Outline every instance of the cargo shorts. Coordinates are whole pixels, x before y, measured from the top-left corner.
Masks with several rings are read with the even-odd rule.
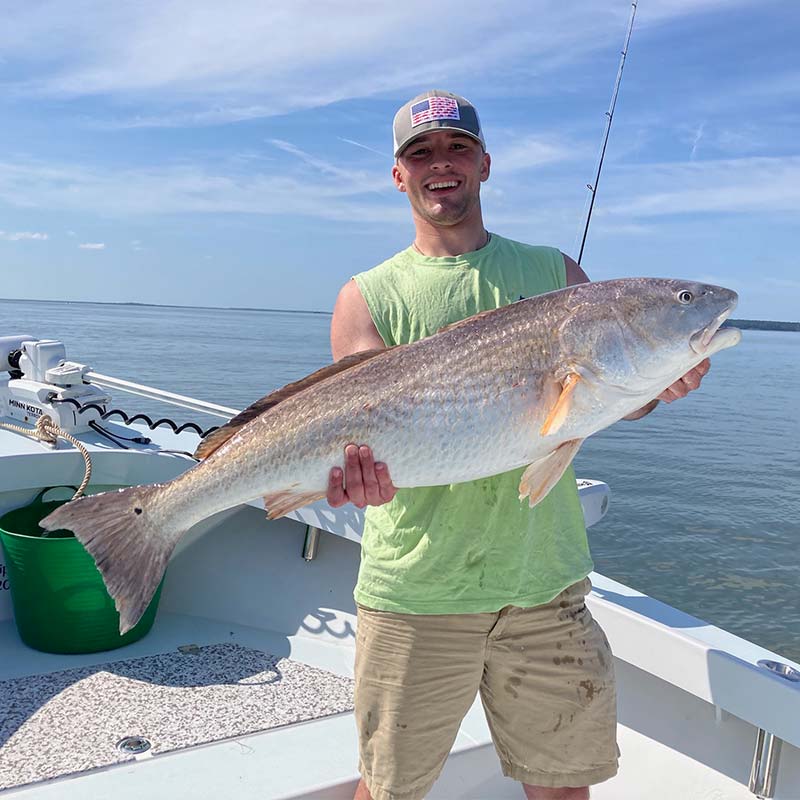
[[[479,692],[504,775],[525,783],[548,787],[581,787],[603,781],[617,774],[618,752],[616,741],[616,698],[612,656],[606,637],[585,606],[585,596],[592,586],[587,578],[566,589],[549,603],[531,608],[508,606],[497,612],[450,615],[410,615],[358,607],[355,671],[355,714],[359,738],[359,769],[374,800],[414,800],[425,797],[441,771],[463,719]]]

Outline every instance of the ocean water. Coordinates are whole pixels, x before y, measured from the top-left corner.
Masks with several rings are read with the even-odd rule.
[[[642,421],[622,422],[588,439],[575,460],[578,476],[607,481],[612,491],[609,513],[589,534],[597,570],[676,607],[800,662],[800,420],[800,333],[745,331],[740,345],[717,355],[701,388],[685,400],[661,406]],[[96,371],[237,408],[329,362],[329,314],[0,300],[0,336],[21,333],[64,341],[68,359],[91,365]],[[115,407],[164,415],[165,406],[116,392]],[[168,415],[177,421],[194,420],[205,426],[217,425],[220,420],[173,408]]]

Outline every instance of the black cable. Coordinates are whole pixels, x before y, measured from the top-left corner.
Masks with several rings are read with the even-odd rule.
[[[88,423],[90,427],[101,435],[110,440],[115,444],[122,449],[128,449],[130,448],[126,445],[107,430],[103,428],[93,420]]]
[[[140,436],[129,437],[113,432],[109,431],[101,426],[93,420],[88,423],[89,425],[99,432],[108,434],[118,439],[125,441],[130,441],[139,444],[150,444],[152,440],[148,437],[139,435]]]
[[[105,420],[115,416],[120,417],[125,424],[129,425],[138,420],[143,420],[151,430],[163,425],[170,426],[174,433],[178,434],[187,429],[193,430],[203,438],[214,431],[220,426],[212,426],[204,431],[200,426],[192,422],[186,422],[179,426],[169,418],[160,418],[154,422],[148,415],[141,413],[130,416],[120,409],[112,409],[107,411],[101,406],[95,403],[89,403],[83,406],[74,398],[52,398],[51,403],[69,403],[76,407],[78,415],[90,410],[97,411],[101,419]],[[135,437],[130,441],[136,441]]]

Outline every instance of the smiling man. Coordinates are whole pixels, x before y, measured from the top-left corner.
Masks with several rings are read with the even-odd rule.
[[[331,470],[327,499],[334,507],[349,502],[367,508],[356,597],[358,608],[355,711],[359,734],[361,779],[356,800],[423,799],[441,771],[464,716],[479,691],[504,774],[521,781],[528,800],[586,800],[590,786],[617,773],[616,707],[612,657],[605,637],[584,604],[592,566],[574,472],[570,467],[544,500],[532,509],[517,497],[522,469],[466,484],[396,490],[387,464],[375,463],[367,443],[351,443],[345,450],[345,469]],[[394,117],[394,183],[408,198],[416,231],[412,245],[372,270],[358,274],[341,289],[333,315],[330,337],[335,360],[360,351],[416,341],[468,316],[589,279],[575,262],[555,248],[518,243],[487,231],[481,218],[480,187],[490,176],[491,163],[475,108],[461,96],[434,89],[403,105]],[[709,366],[706,361],[660,395],[667,403],[696,389]],[[629,418],[645,416],[659,401],[655,400]]]

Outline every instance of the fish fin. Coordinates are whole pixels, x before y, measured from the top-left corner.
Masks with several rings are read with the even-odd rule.
[[[268,519],[272,520],[284,516],[292,511],[305,506],[326,496],[326,492],[297,492],[289,490],[281,490],[264,496],[264,502]]]
[[[569,372],[562,383],[562,389],[557,401],[551,409],[540,430],[541,436],[547,436],[556,433],[562,426],[568,414],[571,407],[572,394],[580,381],[581,377],[578,373]]]
[[[549,454],[529,465],[523,474],[519,485],[520,501],[527,497],[531,508],[540,502],[550,491],[560,479],[571,462],[583,442],[583,439],[575,439],[564,442]]]
[[[81,498],[60,506],[40,522],[41,527],[49,531],[70,529],[93,558],[119,613],[119,631],[122,636],[135,626],[146,610],[164,574],[169,558],[185,529],[165,530],[163,517],[160,513],[157,520],[152,512],[154,495],[158,493],[160,485],[127,488]]]
[[[495,313],[499,309],[489,309],[439,328],[436,332],[437,334],[460,328]]]
[[[194,454],[195,459],[203,460],[209,456],[237,433],[245,425],[282,401],[330,377],[370,359],[393,348],[378,348],[359,352],[345,357],[314,372],[298,381],[286,385],[261,398],[234,417],[227,423],[213,431],[202,440]]]

